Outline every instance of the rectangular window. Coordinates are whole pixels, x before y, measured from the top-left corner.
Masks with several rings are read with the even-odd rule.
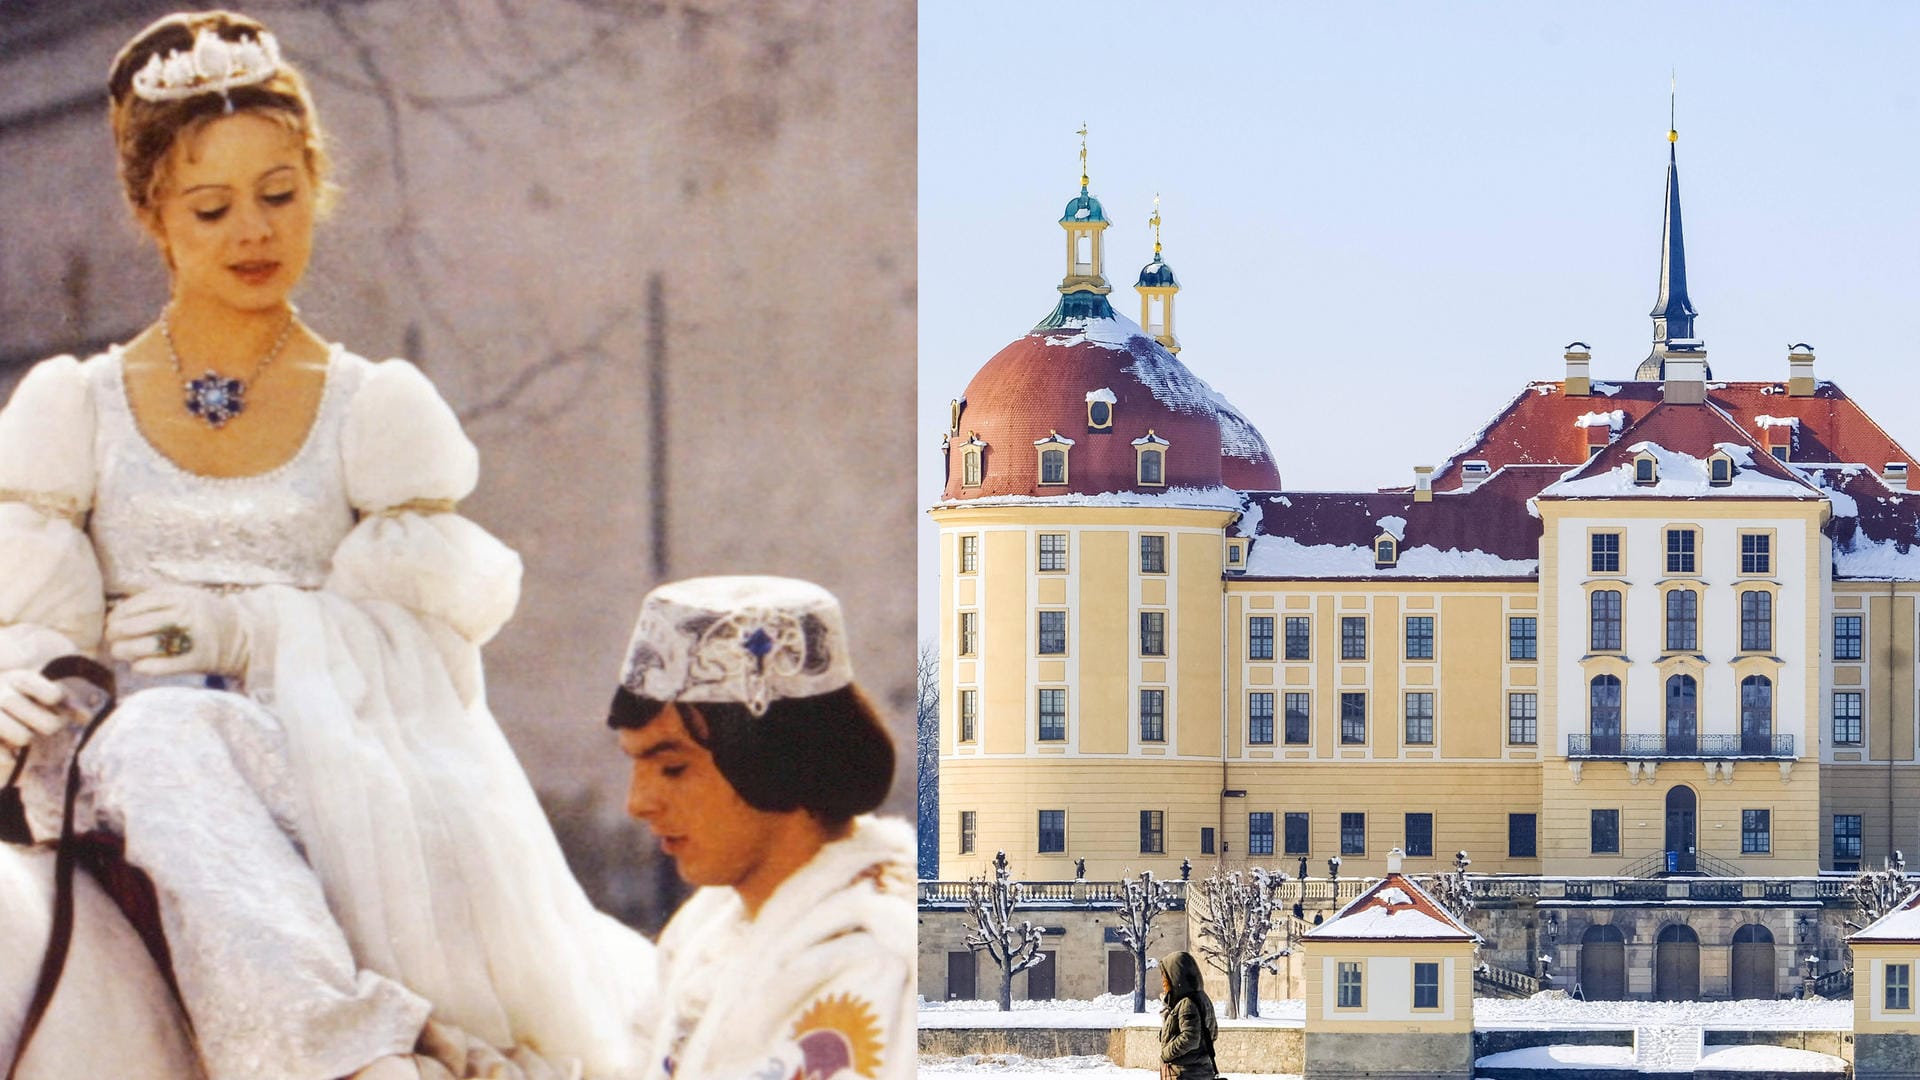
[[[1043,741],[1063,741],[1066,737],[1065,702],[1065,688],[1054,688],[1038,690],[1038,740]]]
[[[1356,1009],[1363,1007],[1362,964],[1357,961],[1342,961],[1337,964],[1337,1008]]]
[[[1590,572],[1594,574],[1606,574],[1611,575],[1620,573],[1620,534],[1615,532],[1597,532],[1590,535],[1591,553]]]
[[[1437,962],[1415,962],[1414,967],[1413,992],[1413,1008],[1418,1009],[1438,1009],[1440,1005],[1440,975],[1441,965]]]
[[[1863,694],[1857,691],[1834,692],[1833,698],[1832,739],[1836,745],[1860,745],[1863,741],[1862,708]]]
[[[1310,618],[1302,616],[1287,616],[1285,620],[1285,660],[1310,660]]]
[[[959,691],[959,742],[973,742],[976,738],[978,691],[973,689],[964,689]]]
[[[1691,589],[1672,589],[1666,595],[1666,648],[1668,652],[1698,650],[1698,593]]]
[[[1142,656],[1166,656],[1166,613],[1162,611],[1144,611],[1139,614],[1140,650]]]
[[[1037,635],[1038,639],[1037,652],[1041,655],[1064,655],[1067,650],[1067,613],[1063,611],[1039,611],[1037,615]]]
[[[1405,656],[1406,660],[1429,660],[1434,658],[1434,618],[1430,616],[1411,616],[1406,619]]]
[[[1590,610],[1590,651],[1618,651],[1622,648],[1621,604],[1621,593],[1616,590],[1606,589],[1593,591],[1589,596]]]
[[[1366,617],[1342,617],[1341,622],[1341,659],[1346,660],[1365,660],[1367,655],[1366,646]]]
[[[962,535],[960,539],[960,572],[964,574],[976,573],[978,569],[979,539],[978,535]]]
[[[1404,854],[1410,857],[1431,857],[1433,853],[1433,817],[1431,813],[1406,813],[1405,818],[1405,843]]]
[[[1592,809],[1590,813],[1590,852],[1594,854],[1618,854],[1620,850],[1619,829],[1619,811],[1615,809]]]
[[[1213,827],[1201,827],[1200,852],[1204,854],[1215,854],[1215,831]]]
[[[1862,616],[1836,616],[1834,620],[1834,660],[1862,660]]]
[[[1306,855],[1310,853],[1309,840],[1309,814],[1304,812],[1288,812],[1284,814],[1285,842],[1284,855]]]
[[[1041,533],[1038,537],[1038,570],[1045,572],[1067,570],[1067,535],[1062,533]]]
[[[1509,858],[1537,858],[1536,839],[1536,814],[1509,814]]]
[[[1366,718],[1366,697],[1365,693],[1343,692],[1341,696],[1341,743],[1347,745],[1364,745],[1367,741]]]
[[[1061,853],[1065,851],[1065,835],[1064,810],[1038,810],[1038,852],[1043,853]]]
[[[1274,839],[1274,814],[1270,812],[1254,812],[1249,814],[1249,855],[1272,855]]]
[[[1771,573],[1770,548],[1771,536],[1767,534],[1742,533],[1740,537],[1741,549],[1741,573],[1764,575]]]
[[[967,611],[959,613],[959,654],[963,656],[976,655],[978,650],[978,612]]]
[[[1862,816],[1855,814],[1836,814],[1833,818],[1833,851],[1836,870],[1857,870],[1862,848]],[[1842,862],[1850,863],[1843,867]]]
[[[1885,1011],[1908,1011],[1912,1009],[1911,996],[1911,965],[1907,963],[1887,963],[1884,967],[1885,976],[1884,1007]]]
[[[1307,745],[1310,741],[1310,698],[1307,692],[1288,692],[1285,696],[1285,742],[1290,745]]]
[[[1513,617],[1509,620],[1509,660],[1537,660],[1537,617]]]
[[[1771,649],[1772,597],[1770,593],[1759,590],[1749,590],[1740,593],[1741,625],[1741,647],[1743,651],[1765,651]]]
[[[1164,812],[1156,810],[1144,810],[1139,813],[1140,825],[1140,852],[1144,854],[1157,854],[1164,853]]]
[[[1666,574],[1692,574],[1696,572],[1695,559],[1695,531],[1691,529],[1668,529],[1666,533]]]
[[[963,854],[970,854],[975,853],[977,820],[977,811],[961,811],[959,817],[959,828],[958,853]]]
[[[1140,572],[1144,574],[1164,574],[1166,570],[1166,537],[1162,535],[1141,535],[1140,540]]]
[[[1248,740],[1250,744],[1271,745],[1274,740],[1274,692],[1251,692],[1249,696],[1249,717]]]
[[[1410,745],[1431,745],[1434,741],[1433,710],[1434,694],[1430,692],[1410,692],[1405,695],[1405,742]]]
[[[1747,809],[1742,811],[1742,845],[1741,849],[1743,854],[1766,854],[1771,852],[1770,829],[1770,810],[1760,809]]]
[[[1164,742],[1166,737],[1165,724],[1165,691],[1161,689],[1141,689],[1139,693],[1139,737],[1142,742]]]
[[[1274,616],[1254,616],[1249,619],[1248,659],[1253,660],[1274,660]]]
[[[1520,692],[1508,694],[1508,743],[1515,745],[1537,745],[1537,692]]]
[[[1342,812],[1341,817],[1341,855],[1366,855],[1366,826],[1364,813],[1350,813]]]

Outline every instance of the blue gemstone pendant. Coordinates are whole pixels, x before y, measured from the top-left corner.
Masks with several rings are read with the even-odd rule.
[[[230,419],[244,411],[245,384],[239,380],[226,378],[209,369],[204,376],[187,382],[185,404],[188,411],[215,428],[220,428]]]

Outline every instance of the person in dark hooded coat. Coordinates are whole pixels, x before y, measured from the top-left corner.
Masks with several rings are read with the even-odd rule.
[[[1163,1020],[1161,1037],[1163,1076],[1176,1080],[1213,1080],[1218,1074],[1214,1059],[1214,1045],[1217,1029],[1214,1006],[1203,987],[1202,975],[1198,963],[1190,953],[1178,950],[1160,961],[1163,980]]]

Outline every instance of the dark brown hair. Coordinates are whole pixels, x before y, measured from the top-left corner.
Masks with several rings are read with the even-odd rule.
[[[869,699],[855,684],[843,688],[816,696],[775,700],[759,718],[737,703],[674,702],[694,739],[713,754],[715,765],[746,803],[768,813],[802,809],[833,825],[880,806],[891,786],[895,755],[891,739]],[[624,687],[617,691],[608,716],[609,728],[644,729],[669,703],[635,695]]]
[[[147,101],[133,91],[133,77],[156,55],[163,57],[177,51],[191,52],[198,33],[209,29],[228,42],[256,39],[267,29],[253,18],[225,11],[181,12],[161,18],[137,34],[115,57],[109,75],[109,117],[115,141],[123,192],[136,216],[149,225],[159,195],[167,179],[168,156],[181,138],[191,136],[207,124],[230,113],[251,112],[277,121],[301,138],[306,164],[322,208],[331,189],[325,184],[328,165],[323,136],[304,78],[284,58],[273,76],[264,82],[227,91],[195,94],[178,100]]]

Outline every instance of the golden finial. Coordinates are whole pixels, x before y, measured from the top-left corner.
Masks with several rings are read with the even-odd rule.
[[[1081,168],[1081,185],[1084,194],[1090,182],[1087,173],[1087,144],[1088,126],[1085,121],[1077,132],[1081,140],[1080,152],[1079,152]]]
[[[1677,125],[1675,120],[1677,91],[1677,68],[1670,73],[1670,120],[1669,139],[1670,143],[1677,143]]]
[[[1154,198],[1154,210],[1149,222],[1153,228],[1155,237],[1154,251],[1156,262],[1160,257],[1162,248],[1160,234],[1161,218],[1159,210],[1160,196],[1156,191]]]

